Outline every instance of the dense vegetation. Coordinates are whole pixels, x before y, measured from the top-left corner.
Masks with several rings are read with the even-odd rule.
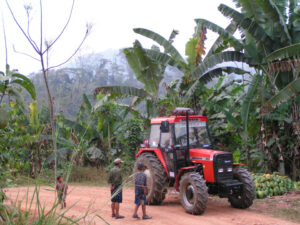
[[[278,171],[296,181],[300,175],[300,118],[300,62],[298,58],[300,54],[300,9],[299,2],[295,0],[268,1],[236,0],[238,10],[220,4],[219,11],[230,20],[230,25],[224,29],[210,21],[197,18],[195,32],[186,45],[186,56],[182,56],[172,44],[178,32],[174,30],[168,39],[152,31],[140,27],[133,31],[152,40],[157,44],[150,49],[144,49],[137,39],[133,46],[125,49],[118,56],[123,64],[113,62],[98,55],[89,55],[67,68],[48,71],[48,82],[54,97],[54,123],[55,137],[51,132],[51,116],[47,104],[47,94],[41,74],[30,75],[31,79],[7,67],[0,75],[0,186],[7,186],[14,177],[21,175],[37,179],[43,170],[50,171],[56,167],[61,172],[73,165],[81,166],[110,167],[113,158],[118,157],[125,159],[125,170],[131,171],[136,151],[143,139],[148,137],[149,121],[152,117],[170,115],[171,110],[177,106],[192,107],[198,114],[207,114],[214,143],[222,142],[222,149],[233,152],[235,161],[245,163],[252,171],[264,173]],[[204,48],[207,29],[219,34],[219,37],[208,51]],[[53,147],[53,137],[58,149]]]

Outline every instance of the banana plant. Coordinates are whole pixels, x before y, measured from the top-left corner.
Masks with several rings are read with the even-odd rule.
[[[262,115],[269,114],[282,104],[291,100],[295,103],[290,105],[291,116],[291,120],[296,122],[291,123],[293,132],[291,133],[295,138],[299,136],[297,131],[299,126],[297,116],[299,113],[299,108],[296,99],[300,92],[298,63],[299,51],[300,10],[299,2],[294,0],[283,1],[265,0],[266,1],[256,0],[234,0],[240,9],[239,11],[222,4],[218,8],[221,13],[237,25],[237,28],[242,34],[240,39],[230,35],[209,21],[199,20],[199,25],[203,25],[215,32],[219,33],[223,39],[229,39],[235,54],[240,54],[240,57],[234,62],[240,62],[246,59],[246,63],[255,68],[256,74],[253,78],[247,94],[243,102],[243,107],[241,108],[244,130],[247,132],[251,106],[257,98],[257,95],[264,92],[261,96],[260,106]],[[297,155],[300,144],[299,138],[296,138],[294,149],[291,154]],[[263,120],[262,122],[262,131],[265,139],[272,135],[267,134]],[[271,126],[277,126],[271,121],[269,121]],[[264,144],[269,141],[264,140]]]
[[[148,38],[151,39],[159,44],[165,49],[165,53],[159,52],[155,54],[148,54],[149,57],[157,63],[161,65],[166,65],[174,67],[180,70],[184,74],[184,78],[191,79],[190,84],[193,84],[192,88],[186,92],[186,99],[190,98],[199,83],[194,81],[199,80],[203,84],[205,84],[212,80],[214,77],[221,76],[226,72],[230,73],[235,72],[239,73],[243,70],[229,65],[216,67],[220,63],[232,61],[238,58],[242,61],[247,61],[248,59],[242,57],[238,54],[229,52],[230,53],[224,53],[220,52],[225,48],[220,46],[225,42],[218,39],[211,48],[210,54],[203,59],[200,56],[205,54],[204,47],[206,29],[202,29],[202,26],[198,26],[194,35],[186,44],[186,52],[187,60],[185,60],[171,43],[157,33],[141,28],[134,29],[135,32]],[[229,34],[235,32],[235,24],[230,24],[224,32]],[[219,56],[214,54],[219,53]]]
[[[172,32],[170,36],[169,40],[150,30],[141,28],[137,28],[133,31],[152,40],[164,48],[164,52],[160,52],[159,48],[155,46],[150,49],[144,49],[138,41],[135,41],[133,48],[128,48],[124,50],[128,62],[135,74],[138,80],[144,84],[144,89],[139,89],[132,87],[100,87],[96,89],[96,93],[102,92],[114,96],[111,98],[122,97],[130,97],[134,96],[138,98],[137,104],[145,100],[146,106],[147,117],[157,115],[162,111],[166,111],[164,106],[168,103],[173,103],[172,107],[189,105],[189,102],[194,93],[200,82],[205,84],[214,78],[220,76],[225,72],[229,73],[244,74],[244,70],[229,65],[212,68],[216,65],[228,61],[232,61],[232,57],[235,59],[240,56],[236,53],[222,53],[221,51],[227,44],[219,38],[212,47],[208,58],[202,61],[201,57],[204,53],[205,30],[196,31],[195,35],[186,45],[186,50],[187,60],[182,56],[176,48],[172,45],[173,39],[178,32]],[[180,84],[181,90],[177,96],[172,93],[172,101],[167,97],[158,97],[158,90],[161,84],[162,78],[167,66],[176,67],[184,75]],[[236,25],[233,23],[227,27],[225,32],[232,33],[236,30]],[[168,85],[164,85],[169,93],[174,87],[170,89]],[[213,55],[213,53],[220,52],[221,55]],[[163,109],[158,109],[161,104]],[[240,60],[248,60],[244,58]],[[240,45],[242,44],[237,41]]]
[[[16,70],[10,70],[10,69],[9,65],[6,65],[6,71],[4,72],[0,71],[0,105],[6,95],[9,96],[13,97],[16,99],[17,103],[24,107],[24,101],[23,97],[20,92],[20,88],[24,88],[30,95],[33,100],[37,99],[36,98],[36,93],[34,85],[29,78],[21,74]]]
[[[104,100],[108,100],[132,97],[131,103],[128,107],[131,112],[139,117],[145,118],[149,118],[159,114],[159,110],[155,107],[161,99],[159,95],[159,89],[167,64],[167,62],[176,64],[176,62],[169,57],[167,58],[162,58],[166,62],[163,64],[158,64],[148,56],[153,56],[160,57],[158,50],[145,50],[139,42],[135,40],[134,46],[131,48],[124,49],[124,53],[128,62],[134,73],[136,77],[140,82],[144,84],[144,88],[139,88],[127,86],[107,86],[99,87],[95,89],[94,94],[96,96],[100,93],[108,96]],[[146,110],[146,115],[137,112],[134,108],[143,101],[145,102]],[[96,106],[100,105],[104,102],[102,97],[96,104]],[[174,36],[175,36],[173,31],[170,37],[171,42]]]

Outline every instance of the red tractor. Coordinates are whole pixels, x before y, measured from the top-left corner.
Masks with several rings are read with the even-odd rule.
[[[143,163],[146,167],[147,183],[148,187],[147,202],[154,205],[161,204],[165,197],[168,187],[173,187],[180,193],[181,203],[186,212],[199,215],[205,211],[208,199],[208,194],[213,194],[228,198],[232,207],[243,209],[250,207],[252,205],[255,195],[255,188],[253,180],[250,173],[245,169],[241,168],[237,168],[233,161],[232,153],[221,151],[213,150],[209,131],[207,123],[207,117],[194,114],[192,110],[188,108],[177,108],[172,111],[173,116],[167,117],[159,117],[151,120],[151,127],[149,139],[144,141],[136,156],[135,171],[138,163]]]

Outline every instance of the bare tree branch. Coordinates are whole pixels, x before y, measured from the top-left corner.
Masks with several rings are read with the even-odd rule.
[[[85,41],[89,34],[89,28],[87,28],[85,35],[83,38],[81,42],[73,53],[68,59],[61,63],[57,65],[53,66],[50,67],[46,69],[47,71],[51,69],[59,67],[65,64],[71,60],[71,58],[73,58],[77,53],[78,52]]]
[[[43,11],[42,4],[42,0],[40,0],[40,45],[39,54],[43,55],[42,54],[43,40]]]
[[[30,44],[39,55],[39,49],[37,49],[29,38],[27,34],[26,34],[24,30],[20,25],[15,16],[7,0],[5,0],[8,8],[9,8],[9,10],[15,22],[19,28],[26,38]]]
[[[14,45],[13,44],[13,49],[15,53],[21,54],[29,57],[35,60],[40,61],[39,59],[35,57],[30,55],[30,54],[23,52],[21,52],[16,50]]]
[[[63,34],[69,23],[72,15],[73,14],[73,10],[75,2],[75,0],[73,0],[71,8],[68,19],[65,25],[60,33],[52,43],[41,53],[43,54],[50,49],[61,36]]]
[[[30,14],[31,6],[25,6],[25,8],[27,16],[27,34],[30,40],[34,45],[36,48],[37,50],[38,48],[38,47],[35,41],[31,38],[30,31]]]
[[[38,55],[38,59],[26,53],[18,52],[24,55],[28,56],[36,60],[40,61],[44,80],[48,97],[49,105],[50,118],[52,139],[54,152],[56,155],[57,149],[55,130],[55,118],[54,105],[54,101],[52,97],[47,76],[47,72],[51,69],[63,65],[69,61],[79,50],[83,44],[89,34],[91,27],[90,25],[87,25],[86,33],[77,48],[74,52],[67,60],[60,64],[55,66],[50,67],[48,66],[49,52],[50,48],[54,45],[64,32],[68,25],[73,11],[74,5],[75,0],[73,0],[72,5],[69,16],[67,22],[60,33],[57,37],[51,44],[45,43],[45,49],[43,52],[43,15],[42,0],[40,0],[40,49],[38,46],[32,39],[29,32],[30,19],[29,14],[30,6],[27,10],[27,18],[28,16],[27,25],[28,25],[27,30],[27,35],[24,30],[18,22],[7,0],[5,0],[8,7],[13,18],[15,22],[26,38],[35,51]],[[54,172],[56,178],[57,166],[57,161],[55,156],[55,161]],[[43,57],[46,52],[46,58]]]
[[[2,22],[3,30],[4,40],[5,44],[4,42],[5,46],[5,58],[6,56],[5,60],[7,66],[8,64],[8,53],[7,44],[6,33],[4,21],[3,14],[1,14],[2,16]]]

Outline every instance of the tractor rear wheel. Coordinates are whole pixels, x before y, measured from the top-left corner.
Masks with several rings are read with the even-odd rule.
[[[233,173],[234,178],[243,183],[243,193],[239,196],[230,196],[229,198],[229,202],[230,202],[232,207],[237,208],[243,209],[248,208],[253,204],[253,201],[255,197],[255,186],[251,175],[246,169],[240,168],[234,168]]]
[[[207,205],[208,199],[208,190],[205,181],[199,173],[191,172],[189,172],[182,176],[180,183],[180,191],[181,203],[184,208],[188,213],[198,215],[202,214],[205,210]]]
[[[134,172],[137,172],[137,166],[139,163],[143,163],[146,167],[145,173],[147,177],[147,183],[148,193],[146,199],[147,203],[153,205],[157,205],[161,204],[165,197],[165,195],[167,191],[166,187],[167,175],[164,169],[164,168],[159,160],[154,154],[150,153],[142,153],[137,159],[135,163],[134,170]]]

